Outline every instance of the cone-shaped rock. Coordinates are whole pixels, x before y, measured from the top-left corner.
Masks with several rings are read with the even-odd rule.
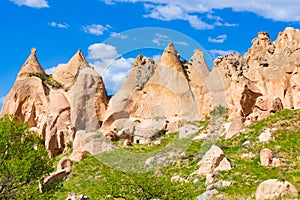
[[[21,68],[21,69],[18,74],[18,78],[23,78],[27,77],[30,73],[36,73],[44,75],[46,75],[44,70],[42,68],[36,56],[36,48],[32,48],[31,50],[31,54],[30,55],[25,62]]]
[[[107,97],[105,87],[101,77],[94,69],[90,68],[84,57],[79,50],[68,63],[59,66],[52,77],[48,77],[38,62],[35,54],[36,50],[34,48],[31,54],[21,69],[19,74],[13,87],[7,96],[4,103],[1,115],[6,114],[13,114],[19,117],[20,121],[27,122],[31,130],[36,132],[44,139],[46,147],[51,157],[58,155],[66,150],[67,143],[73,141],[76,129],[94,130],[100,127],[103,116],[106,110],[107,102]],[[47,78],[47,82],[37,76],[29,76],[29,73],[41,74]],[[64,84],[62,88],[53,87],[52,83],[56,81]]]
[[[134,135],[141,137],[149,133],[145,130],[152,129],[153,132],[157,128],[157,122],[160,121],[164,122],[168,120],[189,119],[191,120],[198,119],[198,113],[197,104],[189,84],[188,76],[180,60],[180,56],[171,42],[166,48],[160,60],[155,64],[152,60],[139,56],[138,56],[128,77],[124,85],[118,93],[112,97],[110,101],[103,128],[104,129],[124,128],[132,126],[132,122],[137,120],[141,123],[135,125],[136,127]],[[153,119],[161,119],[154,123]]]
[[[166,66],[173,69],[177,72],[181,74],[182,75],[184,75],[184,70],[181,63],[180,58],[180,56],[175,48],[174,44],[171,41],[165,49],[160,59],[157,64],[157,66]]]
[[[53,78],[63,84],[64,84],[65,87],[69,87],[73,84],[74,84],[75,79],[77,76],[81,68],[82,69],[88,67],[90,67],[84,56],[81,51],[82,50],[78,50],[78,52],[71,58],[67,64],[62,64],[60,65],[54,70],[53,74]]]

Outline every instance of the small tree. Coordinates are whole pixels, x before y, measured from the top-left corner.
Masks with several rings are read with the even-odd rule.
[[[48,158],[48,154],[44,146],[41,138],[36,134],[30,132],[26,123],[20,123],[16,117],[11,115],[7,115],[0,119],[0,199],[32,198],[33,196],[38,194],[37,182],[45,175],[52,171],[52,161]]]

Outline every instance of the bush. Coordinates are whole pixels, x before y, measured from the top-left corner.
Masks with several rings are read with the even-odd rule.
[[[52,75],[46,76],[40,73],[29,73],[28,76],[30,77],[34,76],[40,78],[44,84],[50,85],[52,87],[60,89],[60,88],[64,88],[63,84],[59,82],[54,79],[53,79]]]
[[[37,185],[38,181],[45,175],[52,171],[52,164],[48,156],[48,154],[44,146],[41,138],[36,134],[31,133],[28,129],[28,125],[24,123],[20,123],[16,117],[12,115],[7,115],[0,119],[0,199],[7,199],[32,198],[35,196],[39,195]],[[32,187],[33,185],[37,186],[33,191]]]

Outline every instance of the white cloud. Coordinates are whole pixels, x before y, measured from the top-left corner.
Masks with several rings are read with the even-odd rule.
[[[200,29],[211,28],[211,26],[215,26],[213,23],[209,26],[199,18],[199,14],[204,14],[213,13],[217,10],[221,10],[227,8],[231,9],[235,12],[244,12],[244,11],[253,13],[259,16],[277,21],[291,22],[295,22],[300,21],[300,11],[299,13],[300,1],[298,0],[290,0],[286,1],[278,0],[263,0],[265,1],[257,0],[246,1],[236,0],[190,0],[186,1],[178,0],[106,0],[107,3],[124,2],[128,2],[135,3],[140,2],[144,3],[147,12],[148,13],[144,16],[167,21],[174,20],[185,20],[189,22],[195,28]],[[221,22],[217,20],[216,26],[235,26],[237,25],[225,22]]]
[[[5,96],[1,97],[0,98],[0,105],[4,103],[5,97]]]
[[[103,35],[103,32],[109,29],[110,28],[112,27],[109,25],[103,26],[99,24],[91,24],[93,25],[82,26],[84,32],[95,35]]]
[[[160,46],[166,46],[170,41],[171,43],[171,38],[170,40],[169,36],[159,33],[156,33],[155,36],[156,37],[152,39],[152,42],[157,45]],[[173,41],[174,44],[185,46],[189,46],[189,44],[187,42],[183,41]]]
[[[60,65],[62,65],[60,64],[57,66],[56,66],[49,68],[45,69],[46,74],[51,75],[49,74],[53,74],[54,70]]]
[[[112,37],[116,37],[121,39],[125,39],[129,36],[127,35],[115,32],[113,32],[109,35]]]
[[[12,2],[20,6],[24,6],[22,5],[34,8],[48,8],[49,6],[47,1],[45,0],[9,0]]]
[[[70,26],[69,25],[65,23],[58,23],[53,21],[47,24],[50,25],[50,26],[59,28],[66,29]]]
[[[189,14],[186,10],[179,5],[173,4],[157,5],[149,4],[145,4],[145,8],[151,13],[149,14],[144,15],[144,17],[148,17],[165,21],[176,20],[185,20],[189,22],[191,26],[198,30],[203,30],[215,28],[213,26],[206,23],[201,20],[198,16]]]
[[[186,42],[182,41],[175,41],[172,43],[179,45],[185,46],[189,46],[190,45]]]
[[[90,59],[97,60],[106,60],[113,59],[113,60],[120,56],[117,51],[116,47],[114,46],[102,43],[97,43],[90,45],[88,48],[88,56],[86,56]]]
[[[166,39],[170,37],[168,36],[160,33],[156,33],[155,36],[159,38],[163,38]]]
[[[154,38],[152,41],[153,43],[159,46],[161,45],[161,42],[159,38]]]
[[[232,53],[237,51],[231,50],[225,50],[211,49],[213,50],[208,50],[208,51],[212,56],[214,58],[218,56],[230,55]]]
[[[132,58],[127,58],[121,57],[117,50],[115,46],[110,45],[102,43],[98,43],[88,46],[88,57],[92,63],[90,63],[95,69],[95,70],[99,72],[103,78],[106,88],[110,91],[118,91],[123,85],[127,75],[130,70],[133,62],[136,59]]]
[[[208,36],[208,41],[214,43],[222,43],[227,39],[227,35],[225,34],[221,35],[220,35],[215,38],[209,37]]]

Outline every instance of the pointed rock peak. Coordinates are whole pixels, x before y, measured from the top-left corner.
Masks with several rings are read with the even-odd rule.
[[[203,77],[205,77],[209,75],[209,71],[204,57],[204,51],[203,53],[202,49],[198,49],[194,50],[194,55],[190,58],[189,64],[193,66],[202,76]]]
[[[161,57],[158,63],[158,65],[164,64],[165,65],[169,66],[173,68],[175,67],[176,70],[182,71],[182,68],[180,60],[180,56],[175,48],[173,43],[171,41],[168,46],[165,49],[162,56]]]
[[[164,52],[171,53],[173,54],[178,55],[178,53],[173,43],[174,42],[170,42],[166,48],[165,48]]]
[[[30,55],[25,62],[21,68],[21,69],[18,75],[18,78],[26,78],[31,73],[38,73],[44,75],[46,75],[45,71],[42,68],[36,56],[36,48],[32,48],[31,50],[31,54]]]
[[[73,57],[69,60],[68,64],[72,65],[76,65],[81,66],[78,68],[90,67],[83,54],[81,50],[79,49]]]
[[[67,64],[62,64],[57,67],[54,71],[53,74],[53,78],[64,85],[66,87],[70,87],[74,82],[81,69],[86,68],[91,68],[91,67],[85,58],[81,50],[78,50],[75,55],[71,58]]]
[[[34,46],[31,50],[31,55],[36,56],[36,51],[37,51],[35,47]]]

